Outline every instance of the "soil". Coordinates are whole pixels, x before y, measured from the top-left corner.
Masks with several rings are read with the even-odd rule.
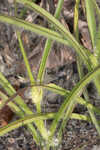
[[[15,31],[16,27],[0,22],[0,70],[11,83],[14,87],[17,90],[27,85],[29,81],[27,73],[21,53]],[[63,45],[56,42],[53,42],[52,50],[49,56],[47,63],[47,67],[45,77],[45,82],[50,82],[55,83],[60,86],[66,89],[71,90],[75,86],[79,79],[76,62],[76,54],[73,49]],[[96,130],[93,124],[83,121],[76,120],[72,119],[68,123],[65,130],[64,130],[62,143],[60,147],[61,150],[79,150],[77,149],[86,150],[100,150],[100,139]],[[37,150],[39,149],[36,145],[32,137],[28,131],[26,127],[23,126],[1,137],[0,138],[0,150]],[[22,29],[18,29],[20,30],[23,42],[34,77],[36,78],[41,58],[45,44],[46,39],[43,37]],[[73,22],[74,8],[75,0],[64,0],[64,4],[61,15],[61,22],[69,29],[72,34],[73,32]],[[56,94],[51,93],[46,91],[44,96],[44,100],[42,106],[43,112],[56,112],[59,108],[64,98]],[[79,25],[80,41],[84,46],[92,51],[91,42],[87,25],[85,17],[81,7],[80,8]],[[41,17],[34,12],[29,10],[25,14],[24,19],[47,27],[48,23]],[[14,5],[11,0],[0,0],[0,13],[14,15]],[[100,106],[100,97],[98,96],[94,86],[91,83],[88,88],[91,101],[95,106]],[[49,0],[48,1],[43,0],[39,1],[37,0],[37,4],[42,5],[40,6],[46,8],[46,3],[48,3],[48,11],[53,14],[56,7],[57,1]],[[10,114],[11,114],[9,118],[2,117],[0,121],[2,120],[1,125],[2,126],[19,118],[15,115],[13,115],[12,111],[8,109]],[[83,114],[89,114],[86,108],[80,105],[77,105],[74,111],[75,112]],[[32,103],[28,92],[24,94],[25,101],[33,111],[34,107]],[[23,6],[18,4],[18,13],[20,13]],[[26,81],[22,81],[20,77],[24,77]],[[7,111],[3,111],[6,115],[7,115]],[[98,2],[99,6],[100,4],[99,0]],[[0,114],[1,116],[2,112],[1,110]],[[3,90],[2,87],[0,90]],[[100,116],[96,117],[100,118]]]

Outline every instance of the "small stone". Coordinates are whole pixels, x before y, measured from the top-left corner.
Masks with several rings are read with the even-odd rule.
[[[13,1],[15,0],[8,0],[8,1],[10,4],[15,2]]]
[[[9,137],[8,142],[12,144],[16,142],[15,141],[14,138],[10,138]]]

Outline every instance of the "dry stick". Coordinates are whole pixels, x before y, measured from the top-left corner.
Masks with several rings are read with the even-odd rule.
[[[32,85],[27,85],[27,87],[23,87],[25,88],[20,89],[13,95],[9,98],[8,99],[5,103],[3,107],[2,106],[2,110],[6,104],[7,105],[10,101],[14,101],[14,98],[19,95],[20,95],[24,92],[30,87],[31,88],[32,87],[39,86],[47,88],[49,88],[57,90],[56,88],[48,86],[48,85],[42,83],[36,84],[36,83]],[[63,91],[63,90],[62,89],[62,91]],[[67,93],[67,92],[66,91],[66,93]]]

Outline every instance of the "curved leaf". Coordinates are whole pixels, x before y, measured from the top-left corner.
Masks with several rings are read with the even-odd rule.
[[[15,0],[18,2],[23,4],[31,9],[35,10],[35,11],[44,17],[51,23],[55,26],[55,28],[59,30],[62,34],[65,39],[67,39],[68,42],[71,46],[72,44],[72,46],[83,60],[90,71],[92,69],[91,66],[90,61],[89,63],[89,59],[86,54],[86,53],[79,44],[68,30],[66,30],[66,28],[54,17],[48,12],[39,6],[34,3],[27,0]]]
[[[50,119],[54,118],[56,113],[49,113],[45,114],[40,114],[28,115],[24,117],[23,118],[13,122],[1,128],[0,129],[0,136],[2,136],[7,133],[21,126],[34,122],[36,120],[43,120]],[[71,119],[76,119],[80,120],[91,121],[90,118],[84,115],[74,113],[71,115]]]
[[[68,119],[65,121],[67,122],[70,117],[71,114],[74,106],[75,106],[76,102],[76,99],[84,87],[94,78],[96,78],[97,75],[100,74],[100,66],[99,66],[95,69],[93,70],[95,71],[90,72],[83,78],[82,78],[72,90],[68,96],[67,99],[66,97],[58,112],[56,115],[56,116],[51,126],[50,131],[51,135],[50,138],[53,136],[56,129],[58,123],[63,116],[66,109],[67,109],[66,114],[66,118],[64,119]]]
[[[87,20],[89,29],[92,42],[93,49],[95,47],[95,43],[94,45],[95,41],[96,27],[96,20],[95,15],[94,6],[93,2],[89,0],[85,0],[86,8]]]

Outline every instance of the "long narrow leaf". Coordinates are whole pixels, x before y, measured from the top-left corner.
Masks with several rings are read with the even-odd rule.
[[[70,43],[71,46],[72,44],[72,46],[77,52],[82,59],[83,59],[89,70],[93,69],[91,68],[92,66],[90,65],[89,58],[88,59],[86,53],[75,39],[70,32],[66,30],[66,29],[58,20],[45,10],[39,6],[34,3],[31,2],[27,0],[15,0],[20,3],[21,3],[30,8],[34,10],[38,13],[42,15],[44,17],[51,23],[55,26],[55,28],[59,30],[62,34],[65,39],[67,39],[68,43]]]
[[[5,90],[9,96],[11,96],[15,94],[16,94],[16,92],[9,82],[8,81],[3,75],[0,71],[0,84]],[[22,110],[25,114],[33,114],[33,113],[27,105],[25,104],[23,99],[19,96],[15,97],[14,99],[17,105],[19,105]],[[38,121],[37,120],[36,124],[42,135],[41,128],[39,125],[40,125]],[[35,129],[34,128],[33,126],[33,130],[31,124],[28,126],[31,126],[30,130],[31,129],[32,129],[33,133]],[[32,134],[36,135],[34,133]],[[43,135],[46,136],[46,134]]]
[[[73,9],[75,9],[74,12],[74,34],[77,41],[79,41],[79,31],[78,24],[79,12],[79,8],[80,0],[76,0],[75,8]]]
[[[99,61],[100,57],[100,21],[99,23],[95,37],[95,41],[94,54],[98,61]]]
[[[17,120],[19,121],[14,121],[13,123],[7,124],[9,125],[2,127],[4,128],[0,128],[0,136],[1,136],[10,131],[17,128],[26,124],[28,124],[34,121],[36,122],[36,121],[49,119],[54,117],[54,114],[50,113],[48,114],[46,114],[42,115],[44,114],[40,114],[28,115],[26,116],[21,119]]]
[[[23,118],[13,122],[1,128],[0,129],[0,136],[2,136],[7,133],[21,126],[34,122],[36,120],[40,120],[53,119],[54,118],[56,113],[52,113],[42,114],[43,113],[40,114],[28,115],[24,117]],[[91,121],[90,118],[84,115],[74,113],[71,115],[71,119],[76,119],[80,120]]]
[[[58,94],[64,96],[68,96],[70,93],[71,92],[59,86],[52,83],[48,83],[50,84],[35,84],[32,86],[39,86],[37,87],[41,86],[41,87],[50,91]],[[78,103],[87,107],[91,107],[89,108],[93,109],[93,111],[99,114],[100,114],[100,109],[93,106],[93,105],[86,101],[81,97],[77,97],[77,101]],[[17,92],[15,93],[17,94],[15,94],[9,98],[6,98],[5,102],[4,100],[3,103],[0,104],[0,109],[1,109],[6,105],[4,104],[10,105],[10,104],[16,96],[20,93],[25,92],[23,91],[27,90],[27,87],[25,88],[21,90],[21,89]],[[0,92],[0,95],[2,99],[5,99],[5,96],[3,96],[4,94],[2,96],[2,92]]]
[[[97,4],[96,0],[92,0],[93,3],[96,10],[96,12],[99,18],[100,18],[100,9],[98,5]]]
[[[32,84],[34,82],[35,83],[34,77],[33,77],[29,63],[29,61],[28,61],[26,53],[24,49],[20,35],[20,34],[17,30],[17,35],[18,39],[21,52],[23,56],[26,68],[31,82]]]
[[[79,83],[77,83],[77,84],[73,89],[68,96],[64,101],[64,102],[61,106],[57,114],[56,115],[56,116],[51,126],[50,131],[51,135],[50,138],[53,136],[58,123],[62,116],[63,116],[66,109],[67,104],[69,103],[69,105],[66,114],[67,112],[66,118],[67,116],[67,122],[69,118],[72,112],[71,112],[73,107],[75,103],[75,101],[78,96],[83,88],[94,78],[99,74],[100,74],[100,66],[98,67],[93,71],[89,73],[82,79],[81,79]]]
[[[18,116],[23,118],[25,114],[24,113],[17,105],[12,102],[9,102],[8,106],[12,109],[10,110],[14,110],[12,111],[18,115]],[[33,126],[33,124],[29,123],[27,126],[29,130],[32,134],[36,143],[39,144],[39,134],[38,136],[37,132]],[[7,103],[8,98],[4,93],[0,92],[0,97],[2,100],[2,102],[0,106],[1,109],[2,107],[2,103],[4,104],[6,101]]]
[[[92,42],[93,49],[95,45],[95,43],[94,45],[95,41],[96,27],[96,23],[95,14],[93,1],[87,0],[85,0],[86,8],[87,20],[90,33]]]
[[[68,37],[66,34],[66,41],[65,38],[63,36],[56,32],[46,28],[42,27],[38,25],[32,24],[28,22],[14,17],[10,17],[6,15],[1,15],[0,13],[0,20],[1,22],[5,22],[10,24],[15,25],[19,27],[21,27],[25,29],[36,33],[42,35],[46,37],[57,41],[71,47],[75,48],[76,51],[79,55],[84,61],[84,62],[87,66],[90,71],[92,68],[92,66],[89,58],[92,57],[92,60],[95,60],[94,56],[87,50],[77,43],[77,41],[74,43],[72,39],[68,39]],[[76,43],[78,44],[75,44]]]
[[[42,81],[45,70],[47,60],[51,49],[52,44],[52,40],[51,39],[47,39],[44,50],[41,62],[38,75],[37,79],[40,80],[41,83]],[[54,15],[57,20],[60,16],[60,14],[63,4],[64,0],[59,0],[57,6],[56,10]]]

